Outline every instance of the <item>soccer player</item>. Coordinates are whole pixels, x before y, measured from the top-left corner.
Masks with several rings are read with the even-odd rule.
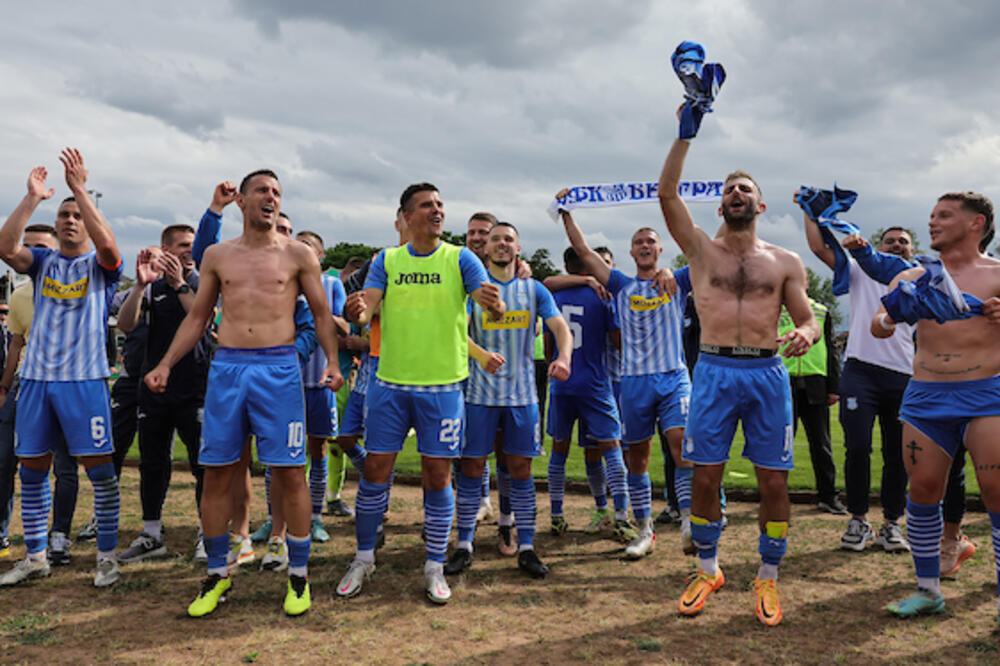
[[[204,252],[197,298],[161,362],[143,379],[152,392],[164,392],[173,366],[193,347],[208,324],[220,293],[224,303],[218,335],[220,345],[210,367],[199,462],[206,467],[202,506],[202,521],[208,560],[208,575],[197,598],[189,605],[188,614],[196,618],[212,612],[231,585],[226,559],[229,547],[230,485],[242,470],[238,464],[249,433],[255,433],[260,462],[273,466],[284,492],[276,499],[283,503],[283,514],[288,526],[289,577],[283,610],[290,615],[302,615],[311,605],[308,578],[310,539],[310,498],[305,476],[305,410],[299,364],[295,348],[295,303],[300,292],[304,294],[314,315],[317,334],[328,360],[319,382],[335,390],[343,383],[337,364],[337,346],[334,323],[322,291],[319,264],[314,253],[302,244],[277,234],[275,228],[281,203],[282,189],[274,172],[264,169],[249,173],[240,184],[236,202],[244,214],[244,232],[239,238],[214,245]]]
[[[106,378],[111,374],[105,349],[109,303],[122,272],[122,261],[110,227],[86,191],[87,171],[80,151],[66,148],[60,158],[72,196],[60,203],[55,224],[59,240],[59,250],[26,248],[19,243],[27,221],[40,202],[53,196],[55,189],[46,189],[46,168],[33,168],[28,180],[28,193],[0,229],[0,257],[17,272],[30,274],[35,285],[33,333],[28,339],[19,392],[15,451],[21,463],[22,517],[28,556],[0,578],[0,585],[13,585],[31,577],[49,575],[49,566],[45,559],[47,522],[51,497],[48,477],[54,440],[61,431],[71,455],[79,457],[94,487],[95,515],[98,521],[96,587],[111,586],[121,578],[114,552],[118,538],[119,490],[112,460],[110,404]]]
[[[561,512],[565,482],[565,467],[574,423],[579,422],[579,446],[584,447],[587,478],[596,504],[595,516],[584,531],[595,534],[612,515],[607,507],[606,486],[609,479],[615,509],[614,518],[615,530],[619,537],[630,541],[638,536],[627,520],[628,491],[623,457],[619,442],[621,435],[619,413],[611,382],[607,341],[610,335],[618,331],[613,302],[602,300],[593,287],[583,284],[558,291],[554,295],[557,304],[573,333],[572,372],[569,380],[551,383],[547,432],[553,439],[553,448],[548,471],[553,533],[562,534],[569,528]],[[573,247],[564,251],[564,263],[569,276],[583,276],[585,267]],[[607,462],[607,475],[601,459]]]
[[[806,297],[807,276],[801,259],[795,254],[756,238],[756,219],[766,208],[757,184],[746,172],[736,171],[725,178],[720,210],[724,223],[714,239],[695,225],[686,204],[678,195],[678,187],[690,140],[676,139],[667,157],[659,181],[659,200],[668,229],[689,262],[692,288],[701,322],[701,351],[695,370],[683,458],[695,464],[690,528],[701,568],[679,600],[679,611],[687,616],[701,612],[707,596],[723,585],[724,577],[718,566],[717,549],[722,527],[720,486],[737,424],[741,421],[746,440],[743,453],[754,465],[761,497],[759,549],[762,559],[755,584],[755,613],[761,622],[772,627],[783,619],[776,584],[778,566],[786,549],[790,507],[787,489],[787,471],[793,467],[792,409],[788,374],[775,351],[782,346],[786,356],[802,355],[821,334]],[[779,339],[776,334],[782,303],[796,326]]]
[[[558,381],[569,379],[573,337],[547,289],[532,279],[520,279],[515,276],[515,260],[520,251],[518,231],[507,222],[498,222],[490,230],[486,247],[490,282],[499,288],[501,300],[509,307],[501,321],[493,321],[479,304],[469,304],[471,338],[484,349],[501,355],[506,362],[493,374],[478,364],[472,366],[466,389],[466,431],[457,486],[458,538],[456,548],[444,569],[446,574],[453,575],[465,570],[472,562],[473,544],[484,467],[498,431],[502,432],[502,444],[505,461],[511,476],[510,500],[517,527],[518,567],[534,578],[544,578],[549,571],[534,551],[536,497],[530,462],[541,453],[541,441],[534,373],[535,320],[540,316],[555,337],[561,355],[549,366],[549,375]]]
[[[997,344],[997,326],[1000,322],[1000,261],[985,255],[995,233],[993,203],[982,194],[968,191],[947,193],[939,197],[928,222],[932,248],[940,253],[940,260],[958,288],[982,301],[982,315],[942,323],[930,320],[934,313],[918,312],[916,348],[912,377],[906,389],[899,417],[903,424],[904,460],[910,481],[905,520],[919,588],[913,596],[887,606],[889,611],[902,617],[944,612],[945,601],[940,588],[940,545],[943,528],[941,503],[955,451],[963,440],[972,460],[992,526],[992,539],[1000,594],[1000,449],[995,445],[1000,434],[1000,349]],[[922,266],[899,273],[889,286],[891,290],[869,325],[873,336],[887,338],[893,335],[909,300],[901,282],[918,280],[927,270]],[[907,316],[904,320],[914,322],[917,317]]]
[[[140,492],[143,516],[143,530],[127,549],[118,555],[121,562],[131,562],[168,555],[164,542],[161,515],[171,478],[173,445],[175,428],[187,450],[190,470],[195,479],[195,501],[199,508],[203,488],[204,470],[198,462],[198,449],[201,432],[201,416],[212,347],[210,336],[206,330],[192,350],[181,359],[173,371],[174,379],[163,394],[154,394],[143,384],[138,389],[138,427],[140,458]],[[159,251],[149,248],[142,250],[137,258],[136,282],[119,310],[117,327],[128,334],[145,319],[147,332],[140,377],[157,365],[169,346],[179,326],[194,302],[199,279],[190,254],[196,231],[188,225],[171,225],[162,230]]]
[[[690,392],[690,382],[685,368],[681,333],[686,292],[673,295],[661,293],[655,280],[658,272],[658,259],[662,252],[658,234],[650,228],[640,228],[631,238],[631,254],[637,265],[637,276],[632,279],[617,269],[610,269],[601,257],[589,247],[579,227],[568,210],[562,210],[562,217],[570,242],[591,274],[609,290],[616,301],[621,328],[623,363],[621,398],[623,439],[628,445],[628,475],[629,495],[639,530],[637,536],[626,546],[625,553],[629,559],[639,559],[654,551],[655,536],[651,514],[651,488],[648,469],[652,436],[660,429],[665,432],[673,454],[678,462],[676,481],[679,497],[690,494],[691,465],[680,460],[680,455]],[[682,545],[686,546],[690,539],[690,529],[686,520],[682,527]],[[562,199],[569,191],[565,189],[555,195]]]
[[[382,304],[381,354],[377,374],[368,388],[366,430],[367,457],[356,500],[357,555],[336,589],[339,596],[350,597],[360,592],[364,579],[374,571],[374,551],[378,525],[386,508],[388,483],[394,462],[410,428],[415,427],[422,460],[427,561],[424,568],[427,597],[434,603],[447,603],[452,594],[442,572],[454,510],[454,497],[450,481],[450,461],[459,456],[465,414],[461,383],[468,375],[468,328],[465,300],[468,293],[498,322],[506,311],[497,286],[489,282],[482,264],[471,251],[441,242],[445,212],[437,187],[429,183],[418,183],[405,188],[399,202],[411,239],[405,246],[382,251],[371,264],[363,291],[349,295],[346,310],[348,319],[364,326]]]

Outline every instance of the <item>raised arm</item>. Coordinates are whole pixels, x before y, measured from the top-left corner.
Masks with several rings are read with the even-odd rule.
[[[236,185],[231,181],[225,181],[217,185],[213,193],[212,202],[200,220],[192,248],[192,258],[199,267],[205,251],[211,245],[219,242],[221,234],[221,218],[224,208],[236,198],[237,192]]]
[[[570,211],[564,209],[560,211],[567,236],[572,246],[588,271],[602,285],[606,285],[610,277],[610,269],[601,257],[589,247],[580,228],[575,221]],[[568,192],[568,187],[555,194],[557,199],[564,198]]]
[[[811,308],[806,291],[808,283],[807,275],[801,259],[796,255],[788,252],[789,271],[784,284],[783,301],[795,325],[793,329],[778,339],[779,347],[787,345],[783,353],[787,357],[804,355],[814,343],[820,339],[822,332]]]
[[[701,244],[708,236],[695,225],[687,205],[679,195],[678,189],[687,153],[690,146],[690,139],[675,139],[668,154],[661,172],[658,188],[658,194],[662,213],[670,233],[690,262],[696,262],[701,250]]]
[[[896,323],[886,311],[885,305],[881,305],[873,317],[870,326],[870,331],[873,336],[877,338],[883,339],[891,337],[895,333],[897,321]],[[916,280],[925,270],[921,267],[916,267],[898,274],[889,284],[889,294],[898,288],[900,282],[904,280]]]
[[[145,376],[144,380],[148,388],[155,393],[165,392],[171,368],[186,354],[191,351],[204,332],[212,317],[220,289],[219,279],[215,269],[215,253],[211,250],[205,253],[199,284],[199,288],[194,304],[178,328],[168,349],[158,365]]]
[[[836,259],[834,250],[826,244],[821,231],[818,225],[807,213],[803,213],[804,225],[808,246],[815,256],[825,263],[831,269],[835,268]]]
[[[901,272],[912,268],[914,264],[898,256],[888,253],[875,251],[867,241],[859,234],[851,234],[842,240],[842,246],[850,252],[860,267],[869,277],[882,284],[889,284],[894,277]]]
[[[54,188],[46,188],[47,170],[40,166],[35,168],[30,172],[27,183],[27,193],[20,203],[8,217],[0,230],[0,257],[18,273],[25,273],[33,262],[33,256],[29,249],[21,245],[20,241],[29,220],[34,211],[40,202],[51,197],[54,193]]]
[[[555,292],[579,286],[591,287],[601,300],[610,300],[611,296],[607,289],[592,275],[571,275],[555,275],[545,278],[543,281],[544,286],[551,292]]]
[[[110,226],[90,197],[86,189],[87,173],[80,150],[67,148],[62,151],[60,159],[65,168],[65,178],[80,211],[83,223],[95,247],[99,264],[108,269],[117,268],[121,262],[121,256],[116,244],[114,236]]]

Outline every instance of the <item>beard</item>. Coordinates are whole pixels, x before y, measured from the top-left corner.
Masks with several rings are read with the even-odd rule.
[[[749,228],[752,224],[756,217],[755,207],[753,210],[749,205],[744,204],[743,209],[739,214],[733,214],[727,207],[723,206],[722,212],[724,221],[731,231],[743,231]]]
[[[511,259],[503,259],[499,260],[490,258],[490,262],[495,265],[501,268],[504,268],[510,264],[513,260]]]

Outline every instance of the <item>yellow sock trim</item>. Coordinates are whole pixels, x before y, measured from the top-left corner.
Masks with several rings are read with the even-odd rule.
[[[692,524],[703,525],[708,525],[710,521],[704,518],[693,515],[690,516],[690,521]]]
[[[788,525],[787,521],[778,522],[768,521],[765,525],[765,529],[766,535],[770,538],[786,538],[788,530]]]

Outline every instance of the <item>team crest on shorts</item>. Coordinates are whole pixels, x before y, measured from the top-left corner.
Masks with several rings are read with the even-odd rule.
[[[856,396],[848,396],[846,400],[846,408],[849,410],[857,410],[858,406],[858,401]]]

